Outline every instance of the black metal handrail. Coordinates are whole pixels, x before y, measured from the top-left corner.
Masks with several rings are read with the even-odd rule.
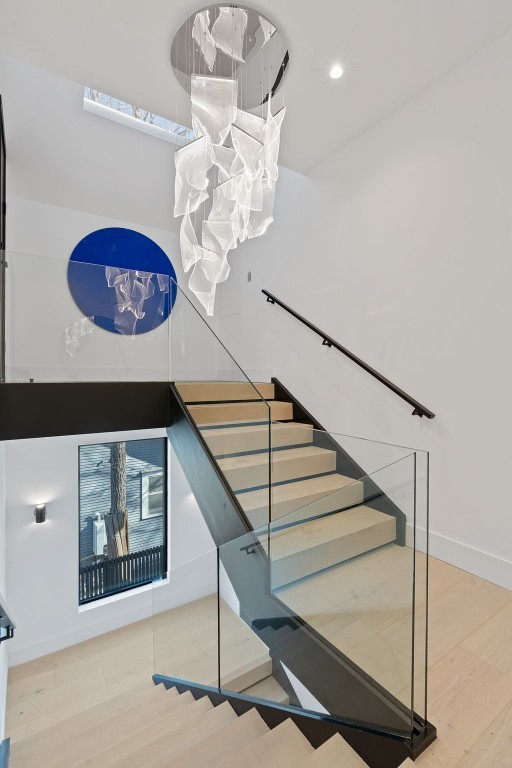
[[[324,346],[333,347],[342,353],[401,398],[411,405],[414,409],[412,415],[431,419],[435,418],[435,414],[370,366],[317,327],[269,292],[263,289],[262,292],[267,298],[267,302],[278,305],[290,314],[320,337]]]
[[[6,607],[5,601],[0,593],[0,643],[4,641],[12,638],[14,634],[14,630],[16,626],[9,613]]]

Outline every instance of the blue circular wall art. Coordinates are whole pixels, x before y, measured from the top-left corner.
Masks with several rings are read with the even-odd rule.
[[[123,228],[105,228],[93,232],[82,239],[74,249],[69,261],[67,277],[71,295],[84,316],[90,318],[96,326],[112,333],[127,335],[143,334],[155,329],[168,319],[176,299],[176,274],[171,262],[163,250],[151,239],[134,230]]]

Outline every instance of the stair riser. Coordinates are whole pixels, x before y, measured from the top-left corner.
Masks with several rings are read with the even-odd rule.
[[[269,450],[269,443],[272,448],[292,447],[298,445],[312,444],[313,438],[313,428],[291,427],[273,428],[270,435],[268,427],[257,431],[228,435],[216,434],[219,430],[204,430],[203,436],[213,454],[217,456],[256,451]]]
[[[336,454],[332,452],[326,452],[317,455],[283,461],[277,460],[272,460],[272,483],[288,481],[335,471],[336,467]],[[256,466],[235,468],[224,470],[225,477],[234,491],[268,485],[269,481],[269,461]]]
[[[249,403],[233,403],[218,405],[193,405],[188,408],[197,425],[229,424],[231,422],[255,421],[259,420],[268,422],[269,418],[276,421],[293,419],[293,407],[291,403],[274,401],[267,403],[263,402]]]
[[[269,383],[264,383],[252,384],[245,382],[178,382],[176,386],[185,404],[186,403],[234,401],[244,401],[257,400],[259,395],[266,399],[273,399],[275,395],[275,388],[273,384]]]
[[[299,579],[313,574],[324,569],[338,564],[396,540],[396,519],[389,515],[389,519],[379,524],[357,532],[296,553],[285,557],[273,560],[271,578],[272,588],[276,589]]]
[[[333,512],[341,508],[344,509],[362,503],[364,498],[364,488],[361,482],[356,481],[345,488],[331,493],[323,494],[310,494],[299,499],[293,499],[278,503],[272,503],[272,520],[274,521],[289,515],[295,521]],[[262,506],[246,513],[254,528],[258,528],[268,523],[268,506]],[[241,493],[238,497],[243,509],[244,497]],[[296,515],[291,514],[296,511]]]

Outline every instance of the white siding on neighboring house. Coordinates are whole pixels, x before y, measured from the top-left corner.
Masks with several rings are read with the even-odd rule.
[[[147,486],[147,478],[166,474],[166,442],[164,438],[127,441],[126,483],[130,553],[164,544],[164,515],[152,516],[145,515],[144,493]],[[102,516],[110,511],[110,443],[80,446],[79,470],[80,522],[80,558],[83,560],[93,555],[93,523],[98,512]]]

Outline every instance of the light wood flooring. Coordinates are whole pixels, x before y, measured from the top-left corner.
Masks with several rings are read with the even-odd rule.
[[[512,768],[512,593],[435,559],[429,558],[429,693],[428,718],[438,729],[438,740],[414,763],[420,768]],[[305,615],[322,634],[403,701],[410,702],[411,574],[411,549],[390,546],[368,554],[292,586],[278,591],[279,597]],[[416,671],[418,690],[422,683],[419,667]]]
[[[128,694],[149,682],[155,672],[213,686],[217,686],[217,595],[210,595],[177,608],[158,614],[151,619],[144,620],[10,669],[8,679],[6,733],[13,742],[46,729],[98,704],[105,704],[120,694]],[[249,628],[226,604],[222,605],[223,650],[221,671],[223,684],[233,690],[250,692],[253,686],[277,703],[288,703],[287,697],[271,675],[272,669],[268,649]]]
[[[438,728],[439,739],[417,761],[418,768],[512,768],[512,593],[431,558],[430,563],[430,623],[429,718]],[[154,652],[162,664],[173,619],[162,614],[154,624],[149,619],[9,670],[7,733],[14,743],[63,723],[85,711],[144,690],[154,671]],[[280,591],[280,597],[304,612],[330,640],[405,699],[410,673],[401,655],[410,635],[410,550],[386,547]],[[233,645],[233,671],[239,670],[248,642],[259,678],[269,673],[263,645],[246,638]],[[184,608],[180,620],[194,642],[189,641],[188,664],[192,665],[202,638],[208,637]],[[210,646],[202,671],[188,667],[188,673],[210,680],[215,645]],[[238,681],[240,688],[252,684],[250,670],[242,670]],[[182,664],[164,671],[184,676]],[[374,558],[372,569],[364,566],[365,556]],[[214,622],[214,610],[205,606]]]

